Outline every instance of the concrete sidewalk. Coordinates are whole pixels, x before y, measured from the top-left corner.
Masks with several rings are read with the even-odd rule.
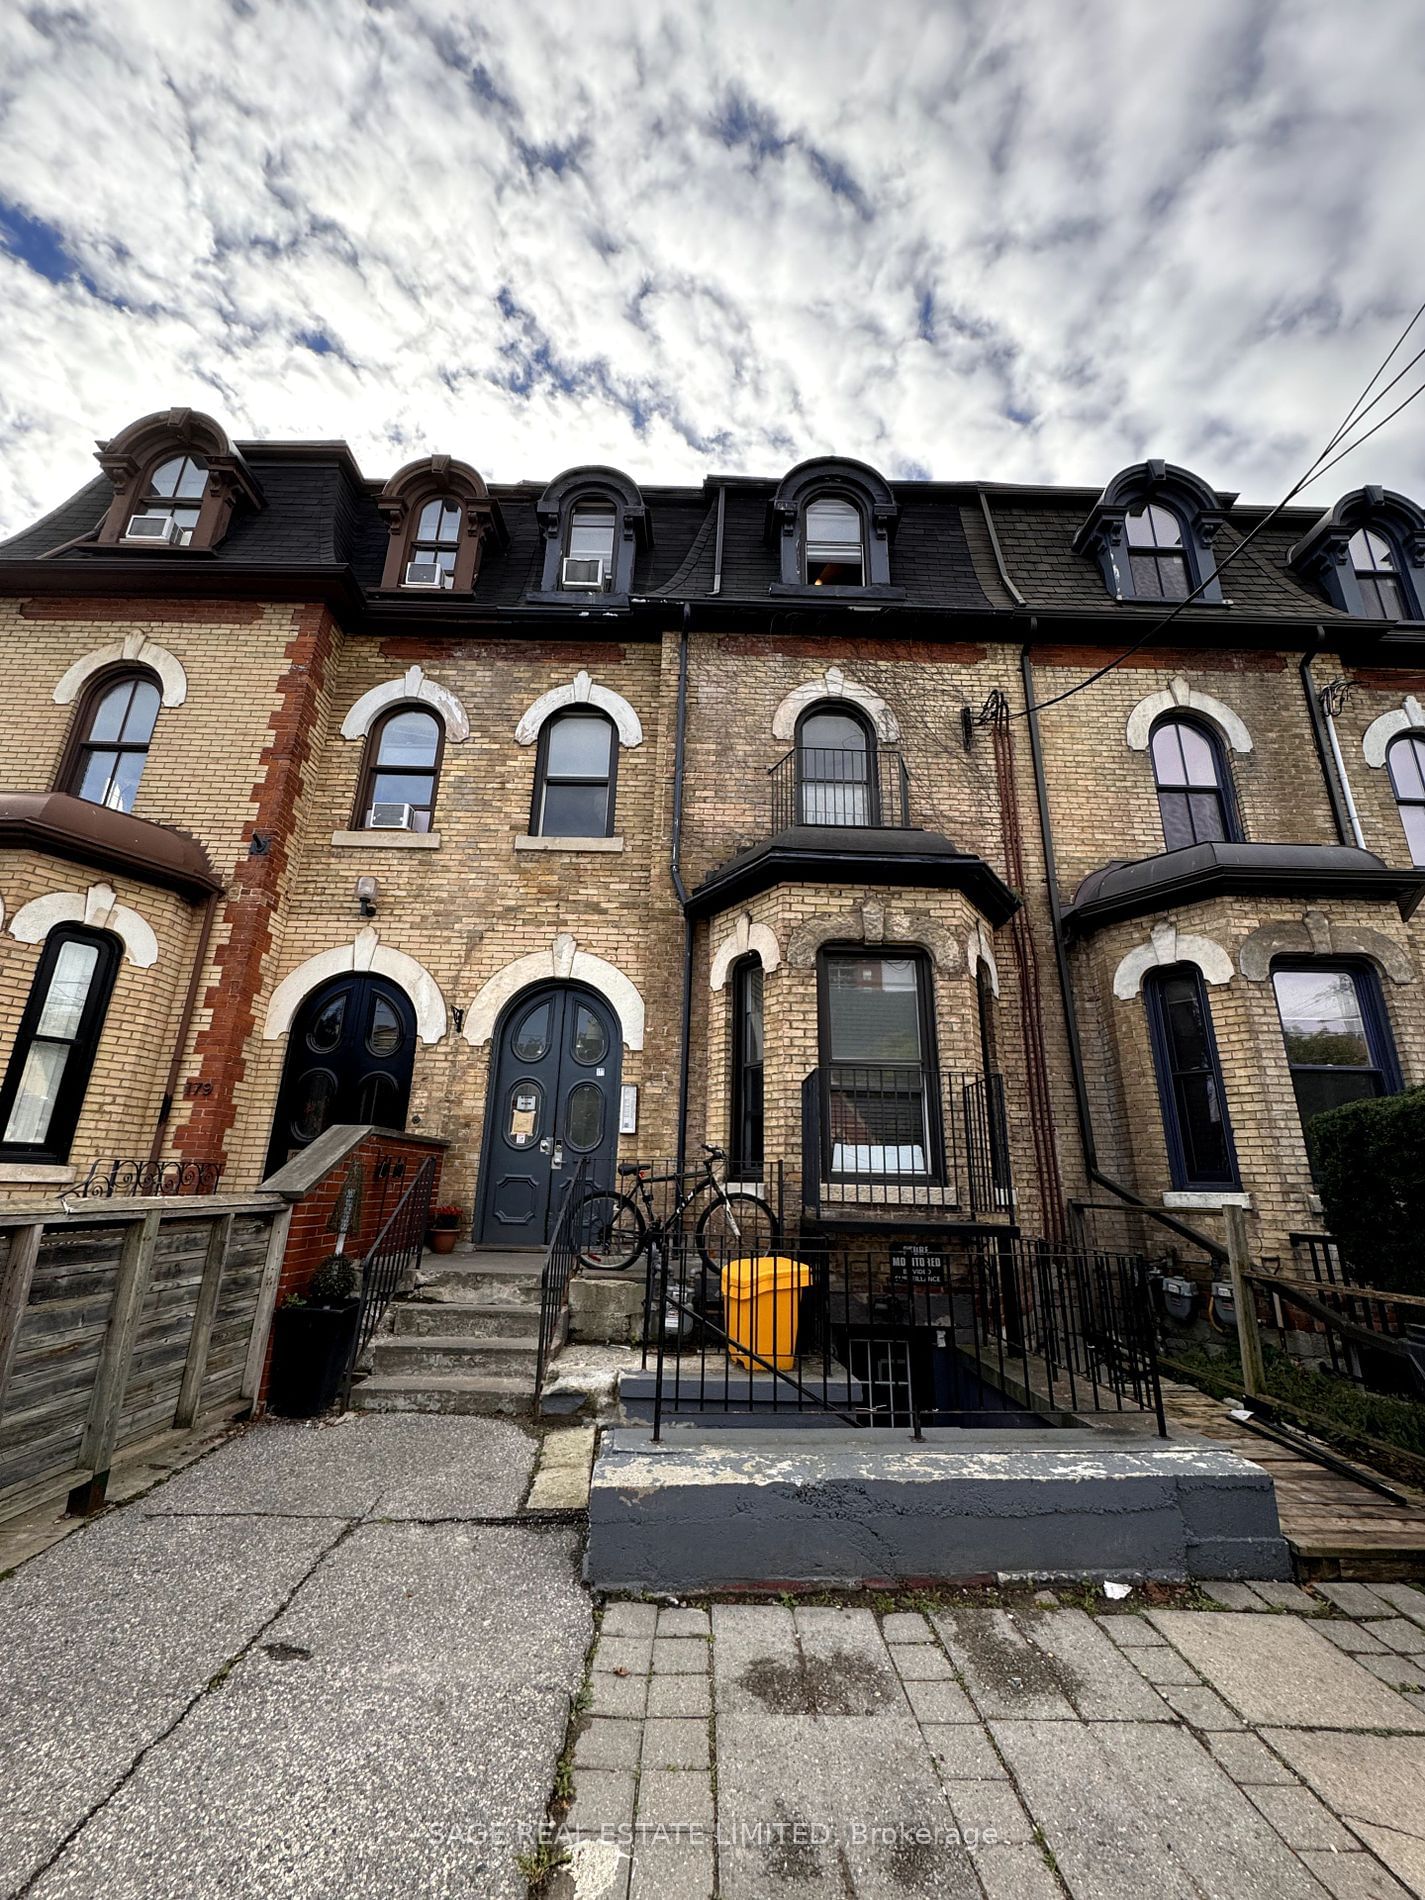
[[[1175,1900],[1207,1895],[1227,1900],[1387,1900],[1425,1891],[1425,1644],[1425,1594],[1400,1586],[1325,1585],[1317,1597],[1284,1583],[1218,1586],[1215,1607],[1096,1615],[1052,1601],[1009,1609],[968,1602],[925,1615],[854,1608],[717,1605],[709,1610],[617,1601],[606,1608],[592,1666],[588,1717],[576,1741],[574,1795],[563,1839],[572,1856],[552,1891],[581,1900],[980,1900]]]
[[[590,1606],[577,1577],[577,1530],[521,1519],[537,1441],[505,1421],[395,1415],[327,1424],[259,1423],[142,1498],[74,1533],[0,1582],[0,1894],[135,1900],[428,1894],[521,1900],[527,1886],[514,1857],[541,1821],[592,1629]]]

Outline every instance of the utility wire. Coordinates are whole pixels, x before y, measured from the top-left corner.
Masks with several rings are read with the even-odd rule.
[[[1235,544],[1215,566],[1214,574],[1203,580],[1128,647],[1074,686],[1036,704],[1035,713],[1054,707],[1094,684],[1145,647],[1206,589],[1304,489],[1370,438],[1425,391],[1425,383],[1421,383],[1394,408],[1351,442],[1344,439],[1425,355],[1424,348],[1367,403],[1366,397],[1425,312],[1422,303],[1330,438],[1301,477],[1244,537]],[[1028,717],[1028,707],[1013,713],[1013,717]]]

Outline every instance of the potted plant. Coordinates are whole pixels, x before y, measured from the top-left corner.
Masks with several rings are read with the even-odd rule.
[[[284,1417],[312,1417],[330,1408],[335,1401],[351,1355],[361,1304],[356,1292],[356,1265],[342,1253],[331,1254],[319,1265],[304,1296],[290,1295],[274,1314],[273,1347],[268,1403],[269,1410]]]
[[[434,1252],[445,1254],[452,1252],[458,1241],[463,1224],[463,1211],[458,1204],[437,1205],[432,1211],[427,1238],[429,1246]]]

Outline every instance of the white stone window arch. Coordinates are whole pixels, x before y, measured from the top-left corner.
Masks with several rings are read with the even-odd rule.
[[[714,993],[723,990],[733,965],[749,954],[756,955],[767,973],[775,971],[781,963],[780,947],[774,931],[765,924],[754,922],[749,913],[744,912],[738,917],[731,933],[721,944],[713,956],[710,971],[710,988]]]
[[[28,902],[15,913],[8,932],[17,942],[40,944],[54,927],[64,923],[77,923],[117,935],[124,945],[124,960],[139,968],[150,968],[158,961],[159,949],[154,930],[136,909],[117,903],[113,887],[97,882],[85,892],[67,891],[47,893]]]
[[[629,701],[618,693],[593,681],[589,673],[581,670],[570,683],[552,688],[540,696],[524,713],[516,726],[515,737],[517,744],[528,746],[536,741],[543,725],[555,714],[572,706],[589,705],[604,713],[614,723],[621,746],[636,747],[642,743],[644,735],[639,715]]]
[[[1208,984],[1219,985],[1230,982],[1234,974],[1234,965],[1229,951],[1205,936],[1181,931],[1170,921],[1153,926],[1149,941],[1130,950],[1121,960],[1114,973],[1113,994],[1120,1000],[1130,1000],[1139,994],[1144,976],[1152,969],[1186,963],[1196,965]]]
[[[179,659],[168,649],[153,641],[143,631],[132,631],[121,639],[84,655],[68,668],[53,689],[53,702],[59,705],[72,704],[90,678],[108,667],[124,664],[138,664],[151,670],[159,681],[161,706],[170,708],[182,705],[186,700],[188,688],[186,673]]]
[[[1402,733],[1411,730],[1425,730],[1425,708],[1413,694],[1405,698],[1400,708],[1381,715],[1372,722],[1363,736],[1362,747],[1366,764],[1373,768],[1384,767],[1391,742]]]
[[[269,1002],[263,1029],[264,1040],[275,1040],[287,1032],[303,999],[322,982],[341,974],[370,972],[388,978],[406,993],[412,1004],[421,1042],[435,1044],[445,1035],[449,1019],[440,987],[429,971],[413,957],[381,944],[376,929],[368,927],[359,933],[353,943],[337,946],[308,958],[278,984]]]
[[[1166,689],[1146,696],[1135,705],[1128,716],[1126,734],[1128,748],[1137,751],[1148,751],[1153,725],[1162,715],[1177,710],[1190,710],[1212,723],[1223,739],[1235,752],[1244,753],[1253,751],[1253,743],[1247,728],[1239,716],[1222,701],[1191,686],[1182,676],[1177,676]]]
[[[462,1034],[473,1047],[490,1042],[500,1013],[508,1002],[525,989],[549,980],[579,982],[603,996],[618,1016],[625,1046],[632,1051],[643,1049],[646,1011],[643,998],[631,979],[613,963],[578,948],[573,935],[558,933],[548,949],[529,953],[503,966],[482,985],[466,1013]]]
[[[462,703],[451,690],[426,676],[419,665],[412,665],[401,678],[384,682],[368,690],[350,708],[341,725],[342,738],[349,740],[364,740],[380,714],[393,705],[404,703],[423,704],[430,707],[442,720],[447,743],[461,744],[470,736],[470,724]]]
[[[798,686],[781,701],[774,714],[772,728],[774,738],[791,743],[795,740],[797,723],[803,712],[815,705],[843,700],[858,707],[870,719],[878,741],[893,743],[900,739],[900,729],[896,717],[884,699],[872,690],[846,678],[840,668],[831,666],[818,678]]]

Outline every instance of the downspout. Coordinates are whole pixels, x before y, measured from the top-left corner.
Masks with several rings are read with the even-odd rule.
[[[1348,843],[1348,832],[1358,848],[1365,849],[1365,839],[1353,795],[1334,718],[1344,704],[1347,683],[1342,679],[1333,680],[1318,694],[1311,683],[1309,671],[1314,654],[1308,653],[1303,658],[1300,669],[1323,771],[1331,799],[1333,814],[1340,843]],[[1327,765],[1323,743],[1323,725],[1326,740],[1335,768],[1335,778]],[[1318,644],[1324,646],[1326,639],[1324,628],[1317,626]]]
[[[205,901],[192,968],[175,1040],[163,1097],[149,1153],[150,1163],[159,1161],[165,1133],[171,1114],[188,1035],[197,1004],[199,989],[218,906],[223,893],[213,890]]]
[[[1086,1173],[1090,1181],[1108,1191],[1131,1208],[1201,1248],[1215,1261],[1227,1260],[1226,1247],[1154,1206],[1107,1174],[1099,1166],[1077,1018],[1076,1004],[1066,946],[1037,707],[1030,664],[1030,642],[1021,648],[1021,670],[1044,857],[1054,951],[1062,1003],[1077,1118]],[[1030,618],[1031,634],[1037,630],[1037,618]]]
[[[676,718],[670,874],[675,894],[684,914],[683,974],[676,1157],[676,1167],[680,1175],[685,1168],[690,1081],[690,1048],[694,935],[694,923],[686,914],[687,893],[681,871],[681,842],[684,784],[688,657],[691,605],[684,601],[681,610]],[[721,537],[721,496],[720,492],[718,563],[720,567]]]
[[[714,568],[711,590],[712,596],[720,595],[721,587],[724,546],[726,483],[719,485],[717,502],[715,535]]]

